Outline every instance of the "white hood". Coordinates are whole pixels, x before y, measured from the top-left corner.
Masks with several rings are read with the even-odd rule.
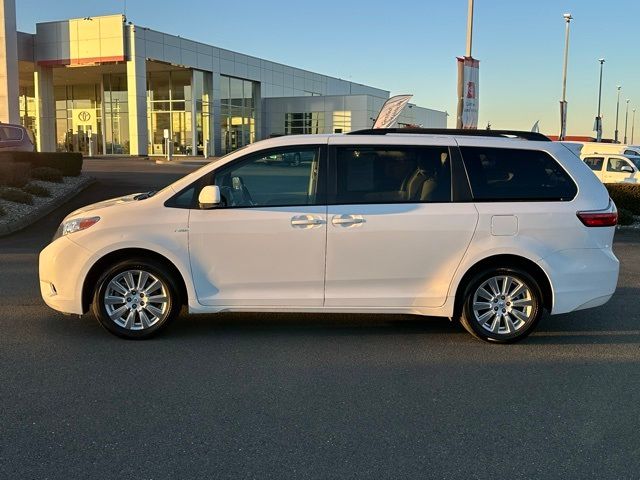
[[[80,214],[98,209],[100,209],[134,201],[136,196],[141,195],[141,193],[137,193],[119,197],[110,199],[91,204],[80,208],[70,213],[65,219],[76,217]]]

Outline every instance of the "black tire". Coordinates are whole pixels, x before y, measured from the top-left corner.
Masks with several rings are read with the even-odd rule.
[[[165,265],[153,260],[136,258],[118,262],[109,268],[101,275],[96,284],[93,297],[92,308],[94,314],[102,326],[110,332],[120,337],[130,339],[144,339],[152,337],[168,325],[178,314],[181,308],[181,301],[175,279],[168,273]],[[111,283],[114,279],[126,290],[128,282],[123,279],[118,282],[118,277],[131,271],[146,272],[149,276],[145,283],[150,288],[154,287],[153,279],[157,280],[161,285],[148,292],[154,300],[166,298],[166,302],[158,303],[151,301],[144,303],[145,290],[140,291],[134,290],[127,293],[119,293],[114,290]],[[133,310],[129,307],[137,307],[131,323],[127,320],[126,325],[121,325],[123,318],[112,319],[106,308],[115,309],[125,308],[123,315]],[[107,307],[105,296],[107,292],[117,295],[122,295],[125,301],[132,300],[132,302],[122,304],[118,302],[111,307]],[[163,313],[156,316],[151,310]],[[131,303],[137,299],[140,305]],[[143,323],[143,313],[147,320]],[[137,280],[144,276],[140,275]],[[136,283],[134,274],[134,285]],[[152,320],[149,315],[153,316]]]
[[[463,292],[460,322],[465,329],[474,336],[482,340],[494,343],[513,343],[524,339],[535,329],[543,314],[543,299],[540,286],[533,276],[520,268],[493,268],[484,271],[474,276],[466,285]],[[502,290],[504,283],[500,283],[499,278],[509,277],[516,282],[521,282],[527,289],[526,294],[516,292],[517,283],[512,284],[514,288],[510,291],[518,293],[514,297],[497,294],[491,289],[484,290],[493,296],[491,300],[479,293],[479,288],[494,278],[498,278],[498,290]],[[481,310],[474,311],[474,298],[477,294],[478,305],[483,305]],[[480,321],[485,315],[489,315],[484,322]],[[493,306],[487,309],[484,304]],[[529,317],[525,322],[522,317]],[[507,316],[511,324],[507,323]],[[495,326],[495,331],[490,329]]]

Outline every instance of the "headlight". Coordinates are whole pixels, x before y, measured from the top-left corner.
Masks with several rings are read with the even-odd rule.
[[[100,217],[94,216],[96,217],[78,218],[67,221],[61,223],[56,232],[52,240],[52,241],[57,239],[63,236],[79,231],[84,230],[92,226],[97,223],[100,219]]]

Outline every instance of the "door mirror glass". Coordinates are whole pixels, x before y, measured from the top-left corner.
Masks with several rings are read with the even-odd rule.
[[[200,193],[198,198],[199,204],[201,209],[209,209],[213,208],[217,206],[221,203],[221,195],[219,187],[216,185],[208,185],[203,187]]]
[[[634,171],[632,167],[628,165],[625,165],[621,167],[621,171],[624,172],[633,173]]]

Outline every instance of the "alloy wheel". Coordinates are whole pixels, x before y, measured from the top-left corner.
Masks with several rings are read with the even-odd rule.
[[[474,294],[472,307],[475,321],[488,332],[499,335],[508,335],[520,331],[532,321],[535,315],[534,308],[534,298],[530,287],[523,281],[513,276],[506,275],[492,277],[483,282],[476,290]]]
[[[155,275],[143,270],[126,270],[116,275],[109,281],[103,297],[103,303],[107,314],[115,324],[128,330],[142,330],[147,329],[162,321],[169,315],[170,303],[167,285]]]

